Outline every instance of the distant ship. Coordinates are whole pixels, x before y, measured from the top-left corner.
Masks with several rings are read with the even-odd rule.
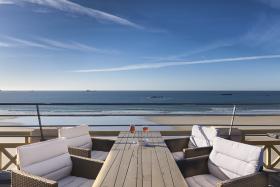
[[[162,96],[152,96],[148,97],[148,99],[160,99],[164,97]]]
[[[229,93],[223,93],[219,95],[230,96],[234,94]]]

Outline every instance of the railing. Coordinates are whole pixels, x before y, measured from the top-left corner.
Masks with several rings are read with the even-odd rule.
[[[37,117],[38,121],[38,126],[36,126],[40,128],[41,138],[44,141],[43,127],[41,119],[43,117],[94,117],[117,116],[232,116],[231,120],[229,124],[219,125],[220,126],[230,126],[231,128],[234,126],[238,127],[239,126],[248,126],[255,127],[263,125],[238,125],[234,123],[235,116],[256,116],[256,114],[237,114],[236,110],[237,110],[239,106],[265,106],[268,104],[237,104],[239,105],[231,104],[224,104],[202,103],[198,104],[188,103],[0,103],[0,106],[34,106],[36,114],[0,114],[0,117]],[[93,106],[91,105],[100,106],[183,106],[187,107],[192,106],[232,106],[232,113],[225,113],[221,114],[213,113],[185,113],[181,114],[177,113],[173,114],[171,113],[167,114],[163,113],[163,114],[159,113],[155,114],[151,113],[151,114],[146,113],[120,114],[122,113],[116,114],[105,114],[107,113],[99,114],[89,114],[83,113],[77,114],[73,113],[63,114],[55,114],[41,113],[40,108],[42,106]],[[157,127],[166,126],[171,126],[167,124],[145,124],[145,126],[159,126]],[[276,114],[257,114],[257,116],[280,116],[280,113]],[[172,126],[179,127],[186,126],[190,126],[187,124],[172,124]],[[280,124],[273,124],[265,126],[276,127],[280,127]],[[3,127],[21,127],[16,125],[9,125],[7,126],[0,126]],[[280,106],[277,102],[276,104],[269,104],[269,106]],[[123,127],[129,125],[109,125],[113,126]],[[92,126],[96,126],[100,127],[105,126],[107,127],[108,125],[90,125]],[[32,125],[26,125],[26,127],[37,127]],[[44,125],[44,127],[49,127],[48,125]],[[212,123],[208,125],[213,125]]]
[[[272,104],[237,104],[239,105],[231,104],[221,104],[205,103],[201,104],[185,103],[0,103],[0,106],[33,106],[34,110],[33,113],[13,114],[12,113],[6,114],[0,114],[0,117],[36,117],[39,125],[0,125],[0,127],[30,127],[39,129],[39,135],[33,135],[29,133],[23,134],[10,133],[8,134],[0,133],[0,137],[23,137],[25,138],[23,143],[0,143],[0,169],[7,169],[11,164],[15,164],[16,157],[9,153],[7,149],[16,147],[30,142],[30,138],[39,137],[42,141],[47,138],[44,133],[44,128],[53,127],[72,126],[74,125],[46,125],[42,124],[42,117],[95,117],[118,116],[226,116],[230,117],[228,124],[220,124],[217,126],[230,128],[237,127],[248,127],[256,128],[263,127],[263,125],[257,124],[235,124],[235,118],[241,116],[249,117],[252,116],[280,116],[280,114],[270,113],[257,114],[243,113],[238,113],[238,108],[246,106],[280,106],[280,103]],[[80,113],[78,114],[73,112],[65,113],[54,113],[46,112],[41,110],[43,106],[119,106],[172,106],[187,107],[215,106],[231,108],[231,112],[225,113],[179,113],[132,113],[127,114],[125,113]],[[266,163],[267,168],[274,168],[280,161],[280,150],[275,146],[280,144],[280,142],[275,141],[268,143],[264,141],[252,142],[252,144],[263,145],[266,151],[266,155],[269,157]],[[264,136],[268,132],[273,132],[277,131],[280,132],[280,120],[278,124],[269,124],[264,127],[270,127],[274,129],[266,129],[256,130],[256,129],[244,131],[246,136]],[[144,124],[144,126],[155,127],[191,127],[193,124]],[[96,125],[90,124],[88,125],[92,127],[125,127],[130,125],[128,124],[117,124],[113,125],[101,124]],[[191,132],[183,131],[171,131],[167,132],[165,131],[161,134],[170,135],[180,135]],[[1,154],[3,154],[10,160],[5,166],[1,168]],[[272,149],[277,155],[277,157],[273,162],[271,158],[271,153]],[[206,126],[216,126],[212,124],[203,124]],[[143,124],[135,124],[135,126],[143,126]],[[109,132],[105,133],[102,134],[110,134]],[[248,140],[246,143],[250,143]]]

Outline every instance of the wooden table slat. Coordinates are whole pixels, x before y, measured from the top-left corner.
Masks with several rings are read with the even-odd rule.
[[[104,180],[110,171],[112,166],[115,161],[117,156],[118,156],[119,151],[118,151],[120,146],[122,145],[121,143],[127,140],[127,136],[121,133],[120,133],[119,137],[116,141],[107,157],[106,162],[104,162],[102,169],[101,169],[99,174],[96,180],[95,181],[93,186],[102,186],[102,184]]]
[[[126,187],[137,186],[137,168],[136,170],[138,164],[137,160],[138,156],[137,157],[139,146],[136,144],[132,144],[134,145],[131,145],[132,150],[132,154],[128,169],[126,174],[125,179],[123,186]],[[134,137],[133,141],[137,141],[139,139],[135,138]],[[137,137],[139,135],[138,131],[137,133]]]
[[[128,132],[121,132],[117,140],[111,150],[93,186],[94,187],[144,187],[188,187],[176,163],[159,132],[150,132],[146,133],[142,132],[137,132],[133,134]]]
[[[156,152],[155,148],[153,148],[152,153],[152,186],[155,187],[165,187],[163,176],[161,171],[159,163],[160,163],[159,159]],[[156,138],[151,138],[151,143],[155,146],[159,146],[158,139]]]

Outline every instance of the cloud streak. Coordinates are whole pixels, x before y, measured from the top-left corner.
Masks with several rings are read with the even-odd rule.
[[[9,43],[3,42],[0,41],[0,47],[9,48],[7,47],[12,47],[13,45]]]
[[[13,0],[0,0],[0,4],[14,4]]]
[[[259,2],[264,4],[272,8],[276,9],[280,9],[280,1],[278,0],[258,0]]]
[[[15,48],[28,47],[45,49],[50,50],[73,50],[87,52],[92,52],[104,54],[117,54],[118,52],[116,51],[99,49],[92,46],[77,42],[72,41],[70,42],[65,42],[54,40],[47,38],[43,38],[41,37],[36,40],[27,40],[19,38],[8,36],[2,36],[2,38],[5,38],[5,41],[0,41],[0,48]]]
[[[110,72],[129,71],[136,70],[151,69],[155,69],[168,67],[177,66],[191,65],[200,64],[208,64],[219,63],[232,62],[247,61],[258,60],[269,59],[273,59],[280,58],[280,55],[265,55],[261,56],[250,56],[240,57],[230,58],[212,59],[193,61],[171,62],[159,63],[143,64],[139,64],[124,66],[110,68],[96,69],[77,70],[72,72],[82,73],[99,72]]]
[[[40,43],[28,40],[26,40],[14,37],[6,36],[4,37],[9,40],[11,42],[13,42],[8,44],[10,45],[5,47],[31,47],[47,49],[54,49],[53,47]]]
[[[115,51],[105,50],[96,48],[88,45],[77,42],[63,42],[46,38],[39,38],[39,40],[45,44],[50,46],[53,47],[63,49],[72,50],[76,50],[88,52],[105,53],[103,54],[111,53],[109,54],[118,53]]]
[[[115,23],[122,25],[131,27],[139,29],[143,29],[143,27],[126,19],[117,16],[98,10],[86,7],[70,1],[68,0],[0,0],[0,4],[15,4],[30,3],[55,9],[61,11],[78,15],[88,16],[97,20],[102,21],[107,21]]]
[[[183,60],[183,58],[190,56],[207,52],[214,50],[220,49],[222,48],[229,47],[233,45],[238,41],[236,40],[227,40],[223,41],[217,41],[200,47],[189,51],[184,53],[172,55],[167,56],[163,57],[144,57],[144,59],[146,59],[156,61],[158,62],[163,61],[174,61]]]

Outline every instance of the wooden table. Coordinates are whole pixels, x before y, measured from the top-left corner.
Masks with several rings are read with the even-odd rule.
[[[94,187],[144,187],[186,187],[187,185],[177,165],[159,132],[147,132],[149,133],[137,132],[133,134],[127,132],[121,132],[116,142],[112,148],[93,186]],[[147,145],[142,141],[148,139],[149,144]]]

